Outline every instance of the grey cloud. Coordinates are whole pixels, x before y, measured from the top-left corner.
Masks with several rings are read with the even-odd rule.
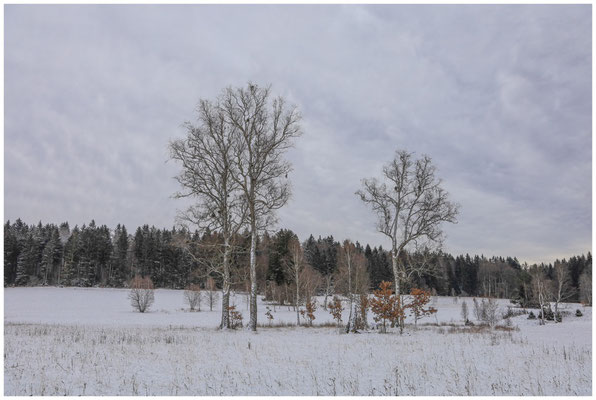
[[[447,227],[447,251],[511,255],[530,261],[549,261],[591,249],[591,6],[90,6],[10,6],[5,6],[5,219],[84,222],[93,219],[113,226],[120,221],[131,227],[146,223],[169,228],[181,203],[169,198],[177,189],[174,179],[178,166],[167,161],[167,140],[183,135],[182,122],[193,119],[193,110],[199,98],[214,98],[224,86],[272,82],[274,92],[285,96],[301,109],[305,134],[288,154],[293,163],[294,200],[280,211],[280,225],[295,230],[303,239],[310,233],[388,245],[374,229],[374,218],[353,194],[364,177],[376,176],[398,147],[431,155],[453,199],[463,206],[459,224]]]

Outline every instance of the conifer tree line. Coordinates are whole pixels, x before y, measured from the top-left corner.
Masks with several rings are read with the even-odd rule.
[[[211,277],[221,289],[221,278],[217,264],[221,262],[213,244],[220,242],[219,233],[207,231],[203,235],[181,228],[159,229],[145,225],[130,233],[123,224],[111,229],[105,225],[97,226],[93,220],[87,225],[70,227],[69,223],[29,225],[19,219],[4,224],[4,286],[60,285],[64,286],[125,288],[135,275],[149,276],[157,288],[183,289],[194,283],[204,287]],[[430,256],[430,266],[423,274],[414,276],[404,289],[406,293],[412,288],[424,288],[437,295],[493,297],[514,299],[527,306],[536,305],[535,280],[542,279],[555,295],[559,286],[563,292],[565,301],[591,303],[592,261],[591,252],[546,264],[522,264],[514,257],[486,257],[482,255],[453,255],[437,251]],[[378,288],[382,281],[393,281],[390,252],[383,248],[346,241],[341,243],[332,236],[314,238],[311,234],[300,246],[304,254],[305,268],[298,272],[301,297],[342,295],[368,293]],[[260,235],[257,242],[257,287],[260,294],[281,304],[295,304],[297,274],[292,269],[292,243],[299,238],[291,230],[282,229],[275,233]],[[248,291],[250,234],[245,231],[237,234],[231,258],[231,286],[234,291]],[[351,272],[346,271],[346,248],[354,246]],[[423,255],[402,253],[403,263],[410,262]],[[348,279],[353,287],[348,289]]]

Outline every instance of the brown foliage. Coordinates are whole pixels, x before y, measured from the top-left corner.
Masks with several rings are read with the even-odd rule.
[[[308,300],[305,306],[305,309],[301,310],[300,311],[301,316],[307,320],[309,326],[313,326],[313,322],[316,318],[314,314],[316,310],[316,303]]]
[[[400,305],[399,297],[393,295],[393,291],[391,288],[392,282],[382,281],[379,286],[379,288],[373,292],[374,298],[370,299],[371,310],[375,315],[374,319],[378,322],[382,320],[382,331],[386,333],[386,320],[395,321],[404,313]]]
[[[328,310],[333,317],[337,322],[338,327],[342,320],[342,312],[344,309],[342,305],[341,300],[336,296],[334,296],[332,301],[328,306]]]
[[[238,311],[236,311],[236,306],[232,305],[234,306],[229,306],[228,309],[230,316],[230,328],[233,329],[240,328],[244,325],[242,324],[243,318],[242,314]]]
[[[415,319],[415,324],[417,324],[417,320],[425,316],[430,315],[438,311],[433,307],[425,308],[426,304],[430,302],[431,298],[431,293],[422,289],[412,288],[410,294],[412,298],[410,303],[404,306],[404,308],[410,308],[411,312]]]

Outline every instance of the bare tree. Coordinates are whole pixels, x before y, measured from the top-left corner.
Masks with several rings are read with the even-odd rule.
[[[213,310],[213,306],[216,300],[217,300],[216,283],[214,278],[212,277],[208,277],[206,283],[206,288],[208,291],[207,295],[208,297],[209,304],[210,310],[211,312]]]
[[[200,312],[200,307],[202,296],[201,290],[199,284],[190,284],[184,291],[184,297],[185,301],[189,304],[190,310],[193,311],[196,309]]]
[[[498,319],[498,301],[494,298],[490,298],[486,299],[482,299],[482,309],[483,321],[487,323],[492,327],[497,323]]]
[[[290,253],[290,262],[287,263],[286,267],[290,274],[294,279],[296,288],[295,307],[297,318],[297,325],[300,326],[300,315],[299,311],[301,280],[302,273],[306,265],[304,257],[304,252],[298,238],[295,236],[290,239],[288,246]]]
[[[142,277],[137,275],[131,280],[130,286],[131,290],[129,294],[129,299],[131,300],[131,304],[133,308],[142,313],[148,310],[154,301],[154,287],[153,283],[149,277]]]
[[[461,314],[464,321],[464,323],[468,324],[468,316],[469,314],[467,304],[465,301],[463,301],[461,307]]]
[[[275,221],[275,211],[285,205],[290,196],[290,189],[287,177],[292,167],[283,157],[285,151],[291,147],[294,138],[301,134],[299,123],[300,116],[295,107],[288,107],[284,99],[280,97],[271,100],[269,87],[263,88],[249,83],[247,88],[225,89],[221,103],[225,113],[225,122],[234,136],[234,181],[240,188],[247,203],[249,228],[251,236],[250,259],[250,315],[249,328],[255,332],[257,328],[257,289],[256,252],[258,232],[267,228]]]
[[[175,194],[175,198],[192,198],[197,202],[178,215],[178,219],[184,223],[190,223],[202,230],[215,230],[221,235],[222,241],[214,245],[221,257],[216,257],[217,263],[211,263],[208,274],[215,272],[222,276],[222,312],[220,328],[229,328],[230,268],[230,260],[234,239],[246,220],[248,210],[245,193],[240,189],[239,181],[235,177],[234,162],[236,158],[237,142],[238,138],[228,120],[224,96],[213,103],[202,99],[198,106],[198,124],[194,125],[188,122],[184,125],[187,131],[186,138],[170,142],[171,158],[181,163],[182,171],[176,178],[184,190]]]
[[[545,321],[546,305],[549,304],[550,290],[549,283],[546,278],[543,271],[537,268],[531,273],[532,277],[531,285],[532,285],[533,296],[537,299],[540,309],[540,325],[544,325]]]
[[[302,270],[300,276],[300,280],[304,295],[305,303],[310,302],[311,298],[315,295],[322,284],[322,278],[321,274],[317,271],[310,265],[306,264]]]
[[[554,265],[554,290],[555,312],[554,316],[555,322],[562,322],[562,317],[559,311],[559,304],[564,301],[572,297],[575,293],[571,285],[569,274],[566,264],[558,261]]]
[[[325,295],[323,303],[323,307],[326,311],[327,310],[327,306],[328,298],[334,294],[335,293],[334,284],[335,277],[336,273],[327,273],[327,274],[323,276],[323,278],[325,289]]]
[[[585,305],[592,306],[592,278],[591,273],[584,272],[580,276],[579,281],[580,301]]]
[[[359,252],[354,243],[349,240],[345,240],[340,250],[338,277],[337,285],[345,294],[348,299],[349,311],[349,316],[346,328],[346,333],[356,330],[355,321],[358,313],[357,306],[354,295],[366,293],[368,285],[366,266],[366,260],[363,254]]]
[[[413,154],[406,151],[398,151],[392,161],[383,167],[383,181],[381,182],[374,178],[362,180],[363,189],[356,192],[363,202],[369,205],[378,217],[377,229],[391,240],[392,246],[391,252],[396,296],[401,296],[402,285],[408,281],[413,274],[422,274],[433,266],[428,262],[416,263],[404,262],[401,256],[404,251],[410,250],[409,253],[419,252],[429,254],[431,248],[440,248],[442,240],[441,222],[457,223],[458,206],[448,200],[448,194],[441,186],[441,180],[435,177],[435,169],[429,156],[424,155],[418,160],[413,160]],[[400,332],[403,332],[403,318],[400,324]]]

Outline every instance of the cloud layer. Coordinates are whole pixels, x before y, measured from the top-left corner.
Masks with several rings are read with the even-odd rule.
[[[302,110],[304,134],[288,154],[293,163],[293,199],[280,213],[280,226],[289,227],[305,239],[310,233],[388,245],[375,230],[374,217],[354,195],[364,177],[379,176],[383,164],[390,160],[397,148],[431,155],[453,200],[461,205],[459,224],[446,227],[448,252],[514,255],[526,261],[547,261],[591,250],[591,108],[591,6],[575,6],[79,6],[5,6],[5,219],[81,223],[95,219],[97,223],[171,227],[180,201],[169,198],[177,189],[174,179],[178,166],[168,160],[167,142],[184,134],[181,123],[194,118],[193,109],[200,98],[214,98],[223,87],[254,82],[273,85],[273,91],[287,98]]]

